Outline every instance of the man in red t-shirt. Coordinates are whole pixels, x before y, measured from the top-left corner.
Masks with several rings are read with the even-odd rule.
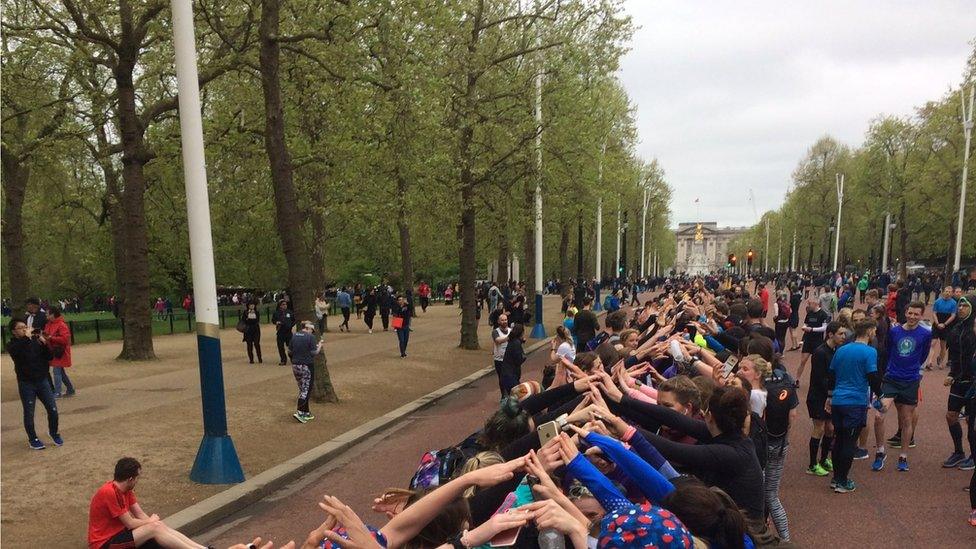
[[[128,549],[136,547],[151,547],[207,549],[204,545],[197,544],[179,532],[165,525],[156,514],[149,516],[140,508],[133,490],[139,477],[141,466],[134,458],[124,457],[118,461],[115,467],[114,479],[101,486],[91,500],[88,533],[88,541],[89,549]]]

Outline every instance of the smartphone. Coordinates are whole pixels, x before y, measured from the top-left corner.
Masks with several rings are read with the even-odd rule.
[[[489,543],[490,547],[509,547],[514,546],[521,530],[521,527],[518,527],[500,532],[493,537]],[[496,510],[495,514],[509,512],[514,506],[516,502],[516,497],[514,492],[510,492],[500,507]]]
[[[546,423],[539,425],[537,429],[537,433],[539,438],[540,447],[545,446],[546,443],[559,435],[559,423],[556,421],[551,421]]]
[[[738,370],[738,365],[739,359],[734,355],[730,355],[725,362],[723,366],[723,377],[727,379],[736,374]]]

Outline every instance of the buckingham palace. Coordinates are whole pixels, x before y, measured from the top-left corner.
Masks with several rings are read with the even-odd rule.
[[[693,274],[703,274],[725,268],[729,252],[728,245],[734,238],[748,230],[748,227],[718,227],[717,222],[705,222],[703,223],[679,223],[678,227],[675,232],[676,242],[676,252],[675,271]]]

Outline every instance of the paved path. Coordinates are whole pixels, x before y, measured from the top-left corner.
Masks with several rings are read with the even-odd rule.
[[[84,543],[89,499],[99,485],[109,479],[114,462],[125,454],[139,459],[144,467],[137,492],[144,507],[165,517],[227,487],[190,483],[188,474],[202,436],[199,377],[195,336],[191,334],[156,337],[155,344],[158,360],[139,364],[114,361],[121,347],[120,341],[74,347],[70,374],[79,391],[75,397],[58,401],[65,446],[39,452],[27,450],[13,369],[6,355],[2,356],[0,411],[3,491],[0,545],[12,547],[81,547]],[[479,325],[482,351],[458,350],[459,308],[436,304],[415,321],[406,360],[398,357],[396,336],[379,330],[369,335],[362,322],[352,319],[353,333],[330,332],[326,337],[330,372],[341,400],[340,404],[311,404],[318,418],[305,426],[292,419],[297,391],[290,367],[279,367],[270,325],[263,330],[264,365],[248,365],[240,334],[233,330],[221,331],[229,430],[248,478],[336,436],[490,364],[487,325]],[[559,297],[545,298],[546,320],[550,330],[559,322]],[[34,420],[41,438],[46,441],[46,414],[39,404]],[[57,528],[36,529],[38,524],[58,524]]]
[[[943,417],[947,390],[940,384],[945,371],[928,372],[923,382],[924,397],[919,424],[918,447],[912,451],[911,473],[896,473],[892,465],[877,474],[870,471],[870,461],[856,461],[852,474],[859,487],[854,494],[840,495],[829,491],[827,478],[805,476],[810,423],[804,406],[805,390],[801,390],[799,417],[790,434],[791,445],[781,494],[789,516],[794,540],[800,547],[868,548],[873,547],[915,547],[976,548],[976,530],[965,523],[968,512],[968,494],[961,489],[969,482],[970,472],[941,469],[940,464],[951,448]],[[477,429],[497,403],[497,390],[493,376],[454,394],[386,432],[362,442],[340,458],[225,521],[198,538],[221,547],[259,535],[280,544],[292,538],[300,540],[323,519],[315,504],[323,494],[334,494],[358,511],[367,523],[381,526],[386,520],[368,509],[373,497],[389,487],[406,487],[422,452],[452,445]],[[524,379],[541,378],[542,353],[537,353],[526,363]],[[787,354],[786,361],[794,373],[799,363],[799,352]]]

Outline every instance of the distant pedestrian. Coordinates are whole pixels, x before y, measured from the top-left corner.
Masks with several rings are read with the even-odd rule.
[[[418,287],[418,294],[422,310],[425,314],[427,309],[430,303],[431,288],[425,281],[421,281]]]
[[[66,368],[72,367],[71,350],[71,331],[64,319],[61,308],[57,306],[52,306],[49,311],[49,317],[45,325],[43,332],[47,340],[52,357],[49,364],[53,369],[53,386],[55,398],[60,398],[62,394],[61,390],[63,383],[67,392],[63,395],[69,397],[74,395],[76,391],[67,374]]]
[[[250,363],[253,365],[256,351],[258,363],[263,363],[262,354],[260,343],[261,334],[260,325],[260,314],[257,309],[257,305],[254,301],[246,303],[246,309],[241,314],[241,319],[244,324],[243,338],[242,340],[246,345],[247,353]]]
[[[344,285],[338,290],[336,297],[336,304],[340,309],[343,316],[343,321],[339,326],[340,331],[350,331],[349,323],[352,304],[352,298]]]
[[[305,423],[315,418],[307,406],[314,377],[313,370],[314,358],[322,349],[324,341],[321,339],[316,343],[314,336],[315,325],[310,321],[303,321],[299,331],[291,339],[289,345],[292,357],[292,370],[299,389],[297,404],[297,409],[293,416],[298,422]]]
[[[272,321],[276,326],[276,341],[280,359],[279,365],[287,365],[286,346],[290,343],[292,336],[292,332],[295,322],[293,312],[288,309],[286,300],[282,300],[278,302],[278,308],[272,316]]]
[[[365,309],[363,319],[368,329],[368,333],[373,334],[373,326],[374,320],[377,310],[377,293],[375,288],[370,288],[363,301]]]
[[[41,307],[39,298],[34,297],[26,299],[26,313],[24,320],[28,328],[30,334],[39,333],[43,330],[47,317],[45,312]]]
[[[396,332],[398,340],[400,354],[401,358],[406,357],[406,351],[409,339],[411,315],[411,308],[406,297],[402,295],[397,297],[397,301],[392,310],[393,316],[393,326]]]

